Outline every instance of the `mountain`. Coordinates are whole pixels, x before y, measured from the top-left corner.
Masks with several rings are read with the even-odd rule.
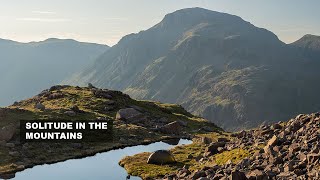
[[[44,41],[38,42],[22,43],[0,39],[0,80],[1,84],[0,93],[0,106],[3,106],[11,104],[15,101],[23,99],[32,95],[46,87],[60,83],[65,78],[87,66],[96,58],[108,49],[108,46],[104,45],[89,43],[78,42],[74,40],[68,39],[63,40],[51,38]]]
[[[299,48],[303,50],[303,54],[308,57],[316,59],[315,58],[319,59],[320,57],[320,36],[317,36],[308,34],[308,35],[303,36],[303,37],[295,42],[292,43],[292,45]]]
[[[136,98],[158,100],[163,102],[178,103],[194,114],[202,116],[210,120],[226,130],[234,130],[255,127],[264,122],[271,122],[286,119],[296,114],[314,112],[320,108],[320,102],[315,98],[320,90],[318,69],[320,62],[315,56],[306,56],[305,48],[292,44],[286,44],[280,41],[275,34],[265,29],[257,27],[236,16],[212,11],[200,8],[187,8],[166,15],[162,21],[149,29],[138,33],[125,36],[114,46],[96,60],[94,64],[83,71],[74,75],[67,83],[84,85],[92,82],[95,86],[122,90]]]
[[[194,116],[178,105],[172,104],[165,104],[157,102],[136,100],[121,92],[104,89],[100,89],[93,87],[77,87],[57,85],[43,91],[39,94],[31,98],[17,102],[13,105],[0,109],[0,178],[7,179],[13,178],[16,172],[38,165],[55,163],[70,159],[81,158],[95,155],[96,153],[109,151],[115,149],[161,141],[192,137],[196,134],[201,134],[211,132],[223,132],[220,128],[202,118]],[[83,133],[83,139],[80,141],[71,141],[57,142],[53,142],[48,139],[40,142],[25,142],[21,141],[20,136],[23,132],[20,122],[37,120],[55,122],[60,120],[77,121],[95,121],[110,123],[112,139],[110,140],[110,134],[105,131],[96,131],[90,135]],[[108,141],[99,139],[105,135],[109,137]],[[52,133],[68,133],[57,129]],[[46,136],[44,131],[38,131],[38,133],[42,133],[41,137]]]

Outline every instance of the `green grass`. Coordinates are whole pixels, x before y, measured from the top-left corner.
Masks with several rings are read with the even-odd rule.
[[[219,154],[217,154],[212,157],[214,162],[219,165],[223,165],[230,160],[233,162],[231,163],[237,163],[241,160],[245,158],[250,156],[252,153],[247,150],[239,148],[237,148],[229,151],[225,151]]]
[[[202,167],[193,159],[188,159],[188,155],[197,156],[204,152],[205,148],[204,146],[198,143],[193,143],[193,144],[175,147],[171,151],[175,158],[177,162],[173,164],[167,165],[162,165],[146,164],[147,160],[151,153],[144,152],[144,153],[137,154],[133,156],[128,156],[122,159],[119,164],[125,168],[130,175],[143,177],[143,179],[150,178],[154,178],[164,176],[165,174],[169,174],[175,172],[180,168],[181,168],[185,165],[189,165],[191,169],[197,169]]]
[[[220,130],[213,124],[209,123],[202,118],[194,116],[183,109],[180,105],[168,104],[163,104],[158,102],[134,100],[120,92],[112,91],[112,100],[115,104],[113,110],[105,112],[104,108],[110,99],[99,98],[95,97],[89,88],[66,87],[60,90],[51,91],[54,93],[61,93],[64,97],[49,100],[46,96],[37,96],[17,103],[17,105],[8,107],[7,114],[3,117],[1,117],[0,128],[11,123],[17,124],[21,120],[51,120],[55,119],[74,120],[92,120],[101,117],[106,117],[114,120],[114,141],[111,143],[83,143],[84,150],[71,148],[69,143],[58,144],[60,143],[30,143],[31,147],[28,151],[27,155],[32,164],[60,161],[90,154],[111,149],[118,146],[137,145],[142,143],[158,141],[167,138],[173,137],[173,136],[153,131],[145,127],[133,124],[124,124],[120,121],[115,120],[116,113],[119,109],[131,106],[137,106],[141,108],[150,116],[154,118],[166,117],[169,122],[179,120],[187,122],[187,127],[183,127],[185,131],[195,134],[196,130],[204,126],[210,127],[214,130]],[[5,147],[0,147],[0,174],[9,170],[14,170],[15,167],[12,164],[22,160],[20,157],[12,158],[8,155],[9,148]],[[186,152],[177,148],[175,152],[181,162],[176,166],[169,166],[161,172],[175,170],[185,164],[193,164],[184,158],[186,154],[198,151],[201,146],[195,145],[187,147]],[[67,116],[64,112],[70,109],[74,105],[78,106],[85,113],[78,113],[74,116]],[[35,104],[39,101],[46,106],[46,110],[41,111],[34,108]],[[125,143],[120,141],[121,138],[126,139]],[[18,129],[16,136],[18,136]],[[18,149],[22,147],[17,147]]]

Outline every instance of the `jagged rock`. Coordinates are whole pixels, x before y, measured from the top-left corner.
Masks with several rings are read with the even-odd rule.
[[[308,154],[307,157],[308,164],[312,164],[318,160],[320,156],[320,154],[311,153],[313,154]]]
[[[112,96],[109,91],[99,89],[95,89],[92,91],[95,96],[95,97],[108,99],[112,99]]]
[[[184,168],[178,172],[177,176],[180,178],[185,178],[192,173],[186,168]]]
[[[54,85],[56,86],[52,86],[49,90],[49,91],[53,91],[60,90],[71,86],[67,85]]]
[[[291,172],[282,172],[276,176],[278,177],[276,178],[281,179],[290,179],[291,176],[292,178],[293,173]],[[296,179],[295,177],[294,179]]]
[[[248,172],[247,178],[250,180],[267,180],[268,178],[268,176],[262,171],[257,169],[255,170],[254,170],[249,173]]]
[[[181,132],[182,127],[181,126],[179,122],[175,121],[170,123],[169,123],[161,127],[160,126],[160,130],[159,128],[160,132],[168,134],[180,134]]]
[[[85,111],[80,110],[78,106],[74,105],[75,106],[71,106],[70,109],[70,110],[75,112],[76,113],[82,113]]]
[[[166,150],[158,150],[156,151],[150,155],[147,161],[148,164],[161,164],[159,165],[166,164],[174,163],[176,162],[174,156],[171,154],[172,153]]]
[[[190,178],[195,180],[201,177],[206,177],[206,175],[205,171],[201,170],[198,170],[194,172],[190,175]]]
[[[283,169],[284,167],[284,172],[290,172],[294,170],[294,163],[292,161],[288,161],[290,162],[285,163]]]
[[[222,174],[215,174],[215,176],[211,179],[216,180],[220,180],[225,176]]]
[[[137,117],[142,115],[143,114],[133,108],[124,108],[126,109],[121,109],[117,112],[116,117],[117,120],[122,120],[126,121]]]
[[[271,124],[271,129],[274,130],[278,129],[282,129],[282,125],[279,124],[281,123],[276,123],[272,125]]]
[[[62,98],[64,97],[64,94],[60,93],[53,93],[49,95],[48,96],[49,101],[50,100]]]
[[[278,143],[278,139],[277,136],[274,135],[269,141],[268,140],[267,146],[274,146]]]
[[[247,178],[245,174],[246,173],[241,172],[237,170],[231,172],[231,176],[230,180],[247,180]]]
[[[249,167],[251,161],[249,160],[251,159],[245,158],[241,160],[237,165],[242,169]]]
[[[201,143],[206,144],[210,144],[212,141],[210,138],[206,137],[201,137]]]
[[[44,105],[40,103],[35,103],[37,104],[33,107],[42,111],[44,111],[45,110],[45,106]]]
[[[15,125],[11,124],[12,125],[5,126],[1,128],[0,129],[0,141],[7,141],[11,140],[15,133],[16,133],[16,129]]]
[[[224,142],[215,142],[211,143],[207,148],[206,146],[205,152],[212,152],[210,153],[214,154],[218,153],[218,148],[221,147],[225,146],[226,143]]]
[[[289,153],[292,153],[290,154],[297,152],[299,149],[300,151],[300,145],[298,143],[294,143],[290,145],[289,148]]]

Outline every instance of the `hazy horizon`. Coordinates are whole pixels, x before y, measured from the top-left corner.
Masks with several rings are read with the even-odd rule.
[[[59,0],[54,1],[34,0],[24,2],[12,1],[2,1],[2,5],[0,8],[0,23],[3,24],[0,33],[0,38],[23,42],[42,41],[49,38],[70,39],[74,39],[78,41],[105,44],[111,46],[115,44],[125,35],[147,29],[160,22],[164,15],[180,9],[194,7],[199,7],[215,11],[223,12],[239,16],[257,26],[268,29],[277,35],[279,39],[286,43],[294,42],[306,34],[320,35],[320,24],[317,19],[320,13],[317,9],[320,3],[315,0],[304,2],[296,0],[291,1],[287,0],[279,2],[274,0],[266,2],[257,2],[253,0],[247,0],[238,2],[211,0],[202,0],[198,1],[186,0],[175,2],[165,0],[156,3],[145,0],[138,0],[133,2],[124,0],[116,1],[110,1],[96,0],[92,1],[78,0],[63,1]]]

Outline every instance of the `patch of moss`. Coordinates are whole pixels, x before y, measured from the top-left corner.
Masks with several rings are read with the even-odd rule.
[[[213,162],[219,165],[223,165],[227,163],[230,159],[232,162],[233,163],[237,163],[243,159],[252,155],[256,152],[252,151],[251,152],[245,149],[239,148],[237,148],[229,151],[225,151],[221,153],[215,155],[211,157]]]
[[[129,174],[134,176],[138,176],[144,179],[149,178],[163,177],[165,174],[169,174],[175,172],[180,168],[186,165],[190,166],[191,171],[202,167],[203,166],[196,162],[194,158],[188,158],[189,154],[193,157],[198,156],[203,153],[205,149],[204,145],[198,143],[194,143],[189,145],[178,146],[170,150],[174,157],[177,162],[172,164],[165,165],[161,165],[147,164],[147,160],[151,153],[143,153],[137,154],[133,156],[128,156],[122,159],[119,164],[125,168]]]

